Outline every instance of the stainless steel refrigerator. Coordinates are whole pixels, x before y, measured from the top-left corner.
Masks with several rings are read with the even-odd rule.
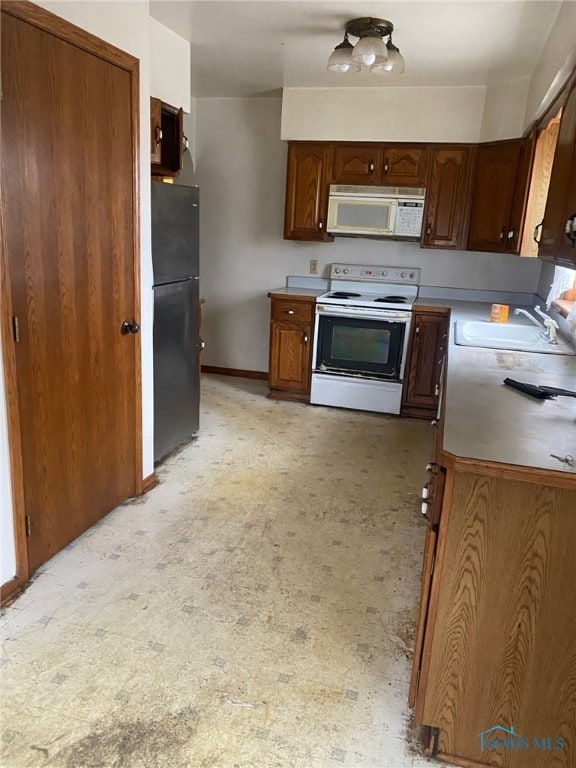
[[[154,308],[153,342],[154,348],[154,457],[157,462],[195,434],[199,427],[200,370],[199,365],[200,340],[199,335],[199,191],[197,187],[172,184],[152,181],[152,245]]]

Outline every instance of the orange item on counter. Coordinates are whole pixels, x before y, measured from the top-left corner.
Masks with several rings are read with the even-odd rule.
[[[497,304],[492,304],[491,308],[490,317],[490,322],[501,323],[506,323],[508,320],[509,309],[509,305]]]

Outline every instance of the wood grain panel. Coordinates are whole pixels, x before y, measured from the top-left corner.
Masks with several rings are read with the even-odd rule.
[[[331,145],[315,142],[308,143],[290,143],[288,152],[284,236],[287,239],[322,241],[333,239],[326,232],[326,222],[328,191],[328,180],[332,149]]]
[[[519,170],[522,162],[525,145],[524,140],[517,140],[480,145],[478,149],[472,200],[472,208],[467,250],[476,250],[492,252],[504,252],[511,249],[509,245],[509,234],[513,232],[517,242],[518,233],[514,228],[514,207],[518,196],[523,197],[523,190],[517,189]]]
[[[560,116],[558,115],[550,121],[548,125],[539,135],[536,144],[523,231],[521,240],[520,255],[527,257],[538,257],[538,245],[534,237],[535,231],[543,221],[559,128]],[[538,239],[541,232],[537,231]]]
[[[274,321],[271,326],[271,339],[270,343],[271,353],[269,380],[270,389],[290,389],[294,391],[306,392],[309,388],[310,352],[311,347],[310,330],[308,325],[286,322]]]
[[[340,145],[334,145],[331,177],[329,182],[340,184],[376,184],[380,181],[382,152],[381,146],[377,144],[360,144]]]
[[[433,148],[424,216],[425,228],[422,238],[422,247],[440,247],[450,249],[463,249],[466,240],[469,205],[469,195],[470,175],[473,149],[467,146],[450,147],[446,146]]]
[[[437,603],[427,672],[423,722],[440,728],[440,752],[487,764],[512,768],[543,768],[547,766],[573,766],[576,731],[576,593],[574,589],[573,565],[576,560],[575,491],[459,473],[454,480],[448,525],[442,521],[441,535],[446,538],[441,567],[436,570]],[[525,738],[562,737],[571,747],[562,754],[537,750],[481,750],[477,734],[495,724],[514,727],[517,734]]]
[[[542,230],[539,257],[572,267],[576,266],[576,247],[566,235],[566,220],[576,214],[576,73],[566,88],[563,108],[548,194]]]
[[[427,314],[417,310],[414,315],[410,352],[407,363],[403,393],[403,407],[425,408],[435,410],[438,400],[436,389],[440,382],[441,364],[445,353],[448,328],[448,316],[444,314]]]
[[[400,146],[384,148],[383,159],[382,180],[384,184],[422,186],[427,184],[428,162],[429,153],[427,147],[415,146],[407,144]]]
[[[137,412],[139,337],[119,333],[123,320],[137,316],[135,250],[134,100],[137,95],[132,73],[23,21],[4,14],[2,29],[3,86],[2,125],[2,185],[6,192],[6,252],[10,275],[11,311],[20,319],[20,342],[15,345],[26,513],[32,519],[32,535],[27,543],[31,571],[138,489],[139,419]]]

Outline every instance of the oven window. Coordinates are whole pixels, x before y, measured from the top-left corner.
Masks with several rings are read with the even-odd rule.
[[[385,362],[389,359],[391,334],[391,330],[387,328],[371,328],[337,325],[333,328],[331,356],[336,359],[377,364]]]
[[[405,334],[407,326],[405,322],[401,322],[319,315],[319,324],[316,357],[316,371],[330,371],[390,379],[400,380],[400,375]]]

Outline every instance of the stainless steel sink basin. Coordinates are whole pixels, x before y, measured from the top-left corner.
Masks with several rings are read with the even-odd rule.
[[[503,324],[493,323],[486,321],[457,321],[455,329],[455,343],[459,345],[486,348],[543,353],[550,354],[575,355],[576,351],[560,338],[555,346],[542,337],[541,332],[536,326],[524,325],[509,323]]]

